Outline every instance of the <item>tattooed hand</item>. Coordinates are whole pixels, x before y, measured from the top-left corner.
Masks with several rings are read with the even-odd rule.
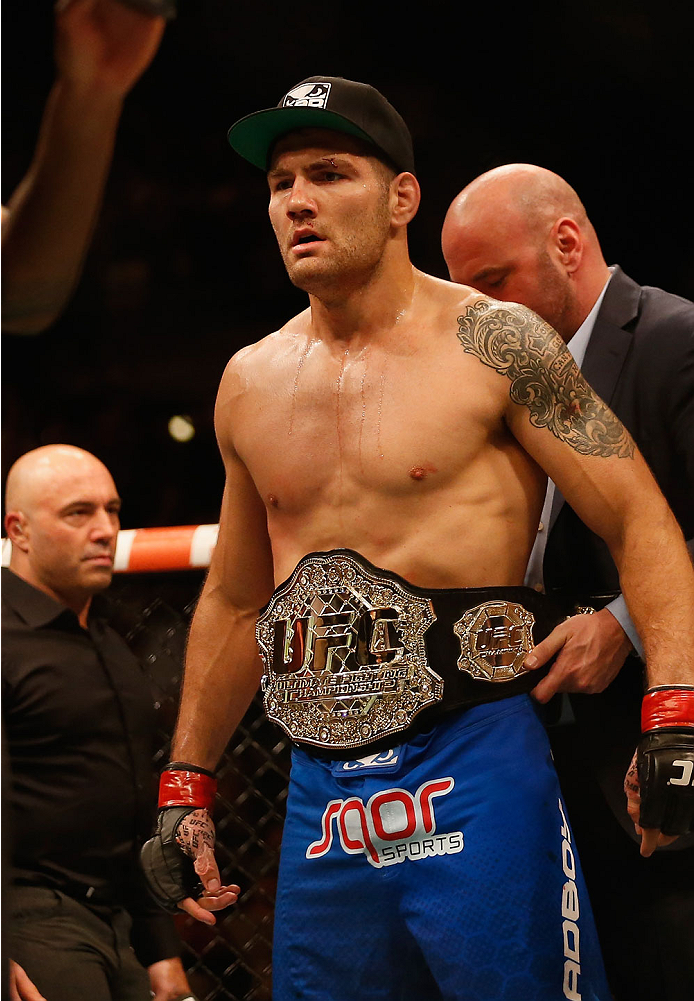
[[[624,789],[627,800],[627,811],[634,824],[636,832],[641,837],[641,855],[648,858],[657,848],[670,844],[676,840],[676,836],[663,835],[660,831],[654,828],[642,828],[639,823],[641,805],[640,786],[638,775],[637,756],[638,752],[635,752],[624,780]]]
[[[179,824],[176,834],[176,842],[184,853],[193,859],[195,871],[208,891],[208,895],[216,893],[219,889],[219,875],[214,855],[214,848],[216,839],[214,825],[208,812],[203,809],[198,809],[186,815]]]
[[[203,896],[196,901],[190,896],[177,904],[180,908],[204,923],[211,924],[216,920],[210,912],[227,906],[235,902],[241,889],[235,884],[223,886],[214,853],[215,839],[214,824],[207,809],[197,809],[186,814],[180,821],[176,830],[175,839],[180,849],[194,861],[194,869],[204,887]]]
[[[459,328],[458,337],[465,351],[511,380],[510,395],[514,403],[527,407],[532,426],[550,429],[553,435],[584,455],[633,457],[635,444],[622,424],[587,383],[559,335],[535,313],[523,306],[502,304],[488,300],[479,300],[458,317]]]
[[[206,809],[197,809],[187,814],[180,822],[177,829],[175,839],[178,845],[188,856],[194,860],[207,848],[210,853],[214,849],[215,841],[215,831],[213,822]]]
[[[215,832],[213,822],[206,808],[174,807],[165,807],[160,811],[156,833],[143,847],[141,854],[143,869],[152,894],[162,907],[175,913],[179,908],[210,926],[215,923],[214,911],[222,909],[236,902],[241,889],[236,884],[222,885],[220,874],[214,856]]]

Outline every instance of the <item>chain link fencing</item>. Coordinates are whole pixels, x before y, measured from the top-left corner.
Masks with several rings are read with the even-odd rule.
[[[210,928],[183,914],[175,918],[183,943],[182,959],[191,987],[200,1001],[271,1001],[271,941],[278,862],[289,774],[289,741],[266,718],[257,695],[221,759],[218,774],[218,794],[214,817],[217,831],[216,855],[224,883],[238,883],[243,891],[237,904],[217,916],[217,924]],[[157,772],[169,759],[170,743],[176,719],[187,630],[203,580],[203,572],[187,571],[180,573],[125,574],[116,577],[110,590],[111,624],[122,635],[139,660],[149,680],[158,717],[155,765]]]

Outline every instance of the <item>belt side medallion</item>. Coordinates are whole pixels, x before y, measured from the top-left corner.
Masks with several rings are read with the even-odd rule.
[[[476,679],[497,682],[507,681],[525,673],[524,660],[533,645],[533,635],[534,615],[520,604],[503,600],[486,601],[469,610],[455,623],[453,628],[461,643],[461,654],[457,662],[458,668]]]
[[[391,580],[377,576],[350,556],[337,554],[304,558],[288,581],[274,596],[256,624],[256,637],[264,663],[263,689],[266,714],[294,739],[326,748],[358,747],[407,728],[421,709],[442,699],[444,680],[429,666],[423,635],[436,618],[430,600],[407,591]]]

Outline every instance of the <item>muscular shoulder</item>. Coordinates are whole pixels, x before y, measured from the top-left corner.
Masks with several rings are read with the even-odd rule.
[[[570,364],[572,359],[564,343],[554,329],[531,310],[519,304],[491,299],[485,296],[477,295],[464,303],[458,319],[458,338],[464,350],[501,374],[510,375],[515,371]]]
[[[512,398],[524,387],[564,379],[575,366],[571,355],[562,339],[555,330],[533,311],[520,304],[496,300],[482,294],[473,288],[440,281],[438,289],[439,307],[442,311],[440,326],[453,357],[474,357],[491,371],[511,380],[514,387]],[[581,377],[577,371],[571,374],[573,381]],[[509,388],[506,379],[501,379],[500,384]],[[493,382],[487,381],[487,388],[493,388]]]
[[[428,290],[431,298],[435,300],[443,321],[442,326],[447,332],[450,328],[446,318],[454,315],[457,325],[459,339],[466,351],[479,357],[487,354],[488,347],[500,348],[503,344],[514,347],[522,343],[526,348],[547,349],[550,345],[559,353],[564,346],[560,337],[550,326],[531,310],[517,303],[499,301],[484,295],[471,287],[425,276],[428,280]],[[481,349],[485,343],[487,348]]]
[[[234,354],[226,366],[220,386],[220,395],[233,396],[251,389],[260,382],[266,383],[270,373],[283,365],[288,355],[292,355],[297,349],[297,341],[304,335],[307,312],[297,315],[281,328],[267,335],[258,341],[244,347]]]
[[[215,421],[220,445],[229,444],[237,418],[242,420],[250,408],[262,406],[260,397],[270,391],[277,375],[285,370],[290,361],[300,349],[305,329],[304,314],[300,314],[278,330],[236,352],[227,364],[220,383],[215,409]]]
[[[427,281],[427,290],[432,306],[431,313],[436,319],[434,325],[448,341],[453,329],[466,351],[481,358],[480,345],[491,340],[496,347],[505,344],[514,345],[520,342],[546,345],[554,342],[558,351],[563,343],[553,329],[531,310],[516,303],[499,301],[484,295],[472,287],[424,276]],[[459,348],[454,336],[453,343]]]
[[[468,305],[459,318],[459,339],[464,350],[507,379],[509,401],[521,411],[525,411],[532,427],[549,429],[555,437],[583,455],[633,455],[633,443],[621,424],[587,383],[564,342],[554,329],[527,307],[481,297]]]

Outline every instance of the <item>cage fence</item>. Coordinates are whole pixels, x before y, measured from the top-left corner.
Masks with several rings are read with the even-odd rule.
[[[257,695],[224,753],[218,771],[218,793],[214,816],[217,832],[217,858],[224,883],[238,883],[243,891],[237,904],[218,915],[217,925],[208,927],[183,914],[175,918],[183,943],[182,957],[191,987],[200,1001],[271,1001],[271,938],[279,854],[289,774],[289,742],[265,716]],[[201,571],[170,572],[117,575],[109,592],[111,624],[124,638],[137,657],[150,684],[157,717],[155,771],[169,760],[169,750],[177,713],[187,630],[204,577]]]

